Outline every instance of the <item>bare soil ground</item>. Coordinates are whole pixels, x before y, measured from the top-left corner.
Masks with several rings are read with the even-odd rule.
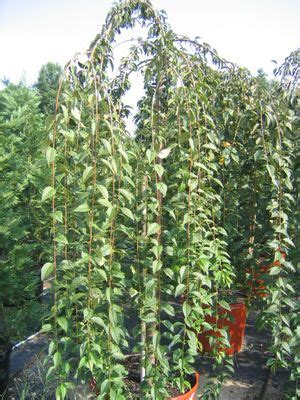
[[[255,319],[258,312],[253,312],[248,315],[245,332],[245,337],[242,351],[234,356],[234,363],[235,371],[233,375],[230,379],[226,379],[223,383],[220,398],[222,400],[259,400],[264,385],[268,382],[263,400],[283,400],[286,391],[289,385],[289,371],[280,371],[275,375],[271,375],[268,380],[268,371],[265,365],[269,354],[267,348],[270,341],[270,336],[266,331],[262,332],[258,332],[255,328]],[[211,371],[209,358],[201,358],[197,364],[198,368],[202,373],[202,379],[200,382],[200,395],[203,390],[203,387],[208,380],[209,375]]]
[[[265,364],[268,357],[267,347],[270,339],[268,334],[265,332],[258,333],[253,324],[257,313],[253,312],[248,316],[247,321],[244,345],[242,351],[234,356],[235,372],[231,378],[225,380],[221,391],[220,400],[258,400],[263,386],[266,381],[268,373]],[[55,400],[55,390],[53,385],[46,384],[45,376],[46,372],[43,366],[43,360],[46,350],[48,341],[47,337],[43,335],[39,335],[32,340],[19,347],[12,352],[11,361],[11,368],[10,372],[11,376],[8,400]],[[283,400],[287,389],[289,385],[288,380],[288,371],[282,371],[270,377],[265,395],[264,400]],[[211,359],[202,357],[197,362],[196,366],[200,373],[200,380],[199,397],[200,399],[204,384],[208,381],[211,370]],[[70,394],[69,399],[72,400],[78,399],[86,400],[96,398],[89,390],[88,386],[78,385],[73,393]]]

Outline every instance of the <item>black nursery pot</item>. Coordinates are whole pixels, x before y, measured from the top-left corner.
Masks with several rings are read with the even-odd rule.
[[[8,343],[5,343],[0,340],[0,396],[5,394],[7,388],[9,376],[10,357],[12,349],[12,345]]]

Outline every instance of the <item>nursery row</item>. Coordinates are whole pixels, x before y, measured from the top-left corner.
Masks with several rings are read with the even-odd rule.
[[[214,372],[202,398],[217,398],[224,378],[233,371],[232,354],[241,350],[246,317],[246,307],[260,306],[258,326],[272,331],[272,342],[267,366],[273,372],[285,367],[291,371],[291,379],[297,382],[299,375],[297,347],[299,343],[297,289],[297,272],[292,262],[296,258],[297,222],[295,216],[297,197],[294,175],[297,170],[297,88],[299,77],[299,51],[292,53],[277,71],[277,79],[269,82],[263,74],[254,77],[246,70],[223,59],[209,45],[176,34],[167,23],[165,13],[155,11],[149,0],[126,0],[118,3],[111,10],[101,31],[84,55],[78,55],[66,65],[57,95],[55,115],[50,123],[49,145],[45,151],[51,177],[42,192],[42,208],[48,207],[52,222],[48,224],[53,240],[53,255],[41,269],[42,280],[50,279],[53,302],[51,313],[43,329],[51,335],[48,378],[58,380],[56,399],[64,399],[74,386],[73,377],[91,385],[99,399],[126,399],[135,397],[149,399],[194,399],[199,376],[195,371],[195,361],[199,354],[210,353]],[[140,74],[145,89],[137,104],[138,109],[134,117],[135,131],[129,133],[127,127],[130,108],[126,101],[134,74]],[[144,35],[135,39],[127,54],[119,62],[114,51],[122,30],[141,25]],[[132,352],[136,357],[130,362]]]

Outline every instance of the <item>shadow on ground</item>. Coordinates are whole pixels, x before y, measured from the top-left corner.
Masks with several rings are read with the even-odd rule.
[[[231,378],[224,381],[221,391],[220,400],[258,400],[261,389],[267,377],[267,370],[265,365],[269,355],[267,349],[270,338],[268,332],[258,332],[255,327],[256,312],[251,312],[248,317],[245,333],[245,339],[242,351],[234,356],[234,368],[235,372]],[[42,362],[49,340],[45,335],[39,335],[12,351],[10,375],[11,373],[11,380],[9,400],[54,400],[53,388],[46,388],[42,386],[45,384],[45,371],[42,370]],[[282,400],[284,392],[284,385],[287,385],[289,377],[288,371],[283,371],[270,378],[264,400]],[[200,399],[204,386],[212,372],[212,363],[210,358],[200,357],[197,362],[196,367],[200,373],[200,389],[199,393]],[[81,385],[76,388],[76,393],[71,394],[70,400],[79,399],[85,400],[93,398],[87,387]],[[24,382],[26,387],[22,388]]]

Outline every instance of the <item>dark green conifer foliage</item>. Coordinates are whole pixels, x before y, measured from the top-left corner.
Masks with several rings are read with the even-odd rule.
[[[62,74],[62,69],[60,65],[56,63],[48,62],[47,64],[43,65],[39,73],[35,86],[41,98],[39,106],[43,114],[53,115],[55,111],[56,94],[58,90],[59,80]]]

